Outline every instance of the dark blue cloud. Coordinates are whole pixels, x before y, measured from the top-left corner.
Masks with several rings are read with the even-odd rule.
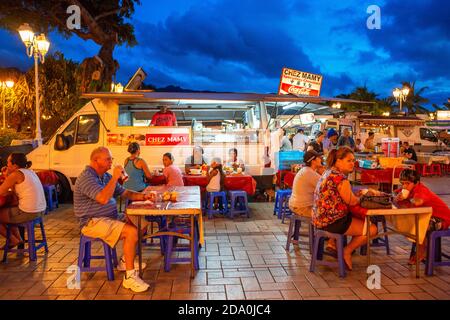
[[[190,89],[203,90],[247,92],[276,92],[282,67],[287,67],[314,73],[321,73],[324,77],[321,94],[325,96],[347,93],[357,86],[367,85],[369,89],[384,97],[391,95],[393,88],[400,86],[402,81],[416,81],[417,87],[430,87],[425,93],[432,103],[442,104],[449,95],[450,81],[448,74],[450,65],[450,2],[432,0],[424,1],[414,0],[406,2],[398,0],[381,1],[357,0],[340,2],[291,0],[271,1],[244,0],[237,2],[221,0],[176,0],[170,1],[155,0],[145,2],[138,8],[132,22],[135,26],[138,45],[132,48],[121,47],[116,49],[115,57],[120,63],[117,79],[124,84],[140,65],[149,73],[146,82],[161,87],[173,84]],[[18,37],[0,30],[0,66],[16,66],[23,70],[32,65],[32,61],[26,57],[23,46]],[[91,41],[86,42],[76,37],[67,40],[53,33],[49,36],[52,42],[51,51],[58,50],[63,51],[66,57],[79,61],[98,53],[98,46]],[[365,24],[369,14],[365,11],[370,4],[378,4],[381,9],[381,30],[368,30]]]

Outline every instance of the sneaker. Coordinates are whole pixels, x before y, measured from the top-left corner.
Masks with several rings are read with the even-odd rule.
[[[126,271],[126,265],[124,257],[122,256],[118,264],[117,269],[119,271]],[[134,269],[137,270],[139,269],[139,262],[137,257],[134,262]],[[142,262],[142,269],[145,269],[146,267],[146,263],[144,262]]]
[[[141,292],[147,291],[149,287],[149,284],[145,283],[139,276],[137,271],[135,270],[133,274],[128,278],[127,278],[125,274],[123,281],[123,287],[127,289],[131,289],[134,292],[140,293]]]

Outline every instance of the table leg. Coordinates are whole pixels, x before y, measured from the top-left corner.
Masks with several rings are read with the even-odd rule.
[[[370,217],[368,216],[366,216],[366,226],[367,246],[367,266],[370,266],[371,262],[370,261],[370,254],[371,250],[370,245]]]
[[[190,235],[191,241],[190,239],[191,255],[191,278],[194,278],[195,273],[194,264],[195,255],[194,248],[195,245],[199,245],[194,243],[195,235],[195,215],[192,214],[191,217],[191,226]]]
[[[141,221],[142,217],[140,214],[138,217],[138,245],[139,271],[139,276],[142,277],[142,238],[141,225]]]
[[[420,263],[421,263],[418,252],[419,250],[419,215],[417,214],[415,214],[415,221],[416,239],[416,278],[420,278]]]

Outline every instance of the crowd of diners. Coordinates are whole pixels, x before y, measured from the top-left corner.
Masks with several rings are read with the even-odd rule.
[[[355,161],[354,151],[346,145],[333,148],[328,152],[325,165],[323,160],[324,155],[317,146],[310,144],[311,148],[304,154],[304,166],[295,176],[292,189],[292,194],[289,201],[289,208],[295,214],[309,218],[315,228],[352,237],[350,241],[344,249],[344,259],[347,269],[352,270],[352,253],[359,247],[367,243],[364,227],[364,222],[356,212],[361,212],[360,201],[361,191],[354,194],[348,176],[354,169]],[[401,206],[432,207],[432,216],[429,223],[427,233],[434,231],[446,229],[450,226],[450,210],[443,200],[420,182],[420,175],[413,169],[404,169],[400,174],[400,181],[402,188],[396,190],[396,202]],[[419,245],[415,255],[411,257],[409,264],[414,264],[416,259],[425,260],[426,241]],[[378,232],[377,227],[373,222],[370,226],[370,236],[375,236]],[[335,251],[337,246],[330,240],[326,250]],[[378,190],[369,189],[367,194],[380,195]],[[401,192],[403,188],[409,192]],[[318,139],[324,135],[318,134]]]

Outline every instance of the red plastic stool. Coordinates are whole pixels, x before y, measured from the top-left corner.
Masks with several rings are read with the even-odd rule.
[[[431,174],[434,175],[442,176],[441,164],[437,163],[431,165]]]

